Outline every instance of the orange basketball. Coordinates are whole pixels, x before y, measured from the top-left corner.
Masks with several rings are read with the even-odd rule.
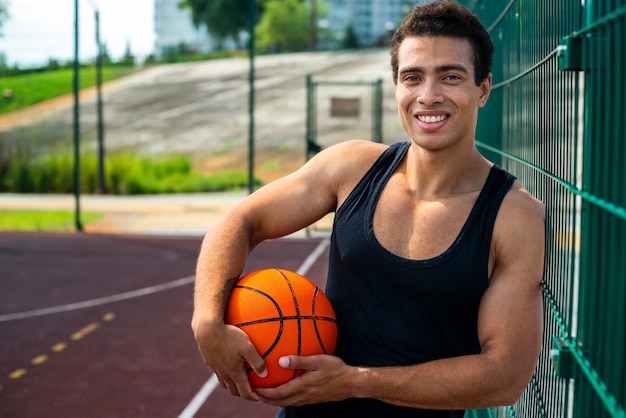
[[[317,286],[306,278],[291,271],[280,269],[264,269],[246,275],[237,282],[233,290],[226,310],[225,321],[240,328],[246,332],[259,353],[264,358],[269,375],[262,379],[248,366],[248,376],[252,387],[275,387],[288,381],[301,374],[304,370],[285,369],[279,366],[278,361],[280,357],[287,355],[297,355],[334,354],[337,337],[337,326],[335,314],[329,300]]]

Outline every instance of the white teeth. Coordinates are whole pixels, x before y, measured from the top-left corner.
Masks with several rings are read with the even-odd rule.
[[[428,123],[433,123],[442,121],[446,119],[448,117],[445,115],[440,115],[436,116],[418,116],[418,119],[421,121]]]

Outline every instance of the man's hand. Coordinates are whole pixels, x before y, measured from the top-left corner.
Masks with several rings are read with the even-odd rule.
[[[340,358],[328,355],[315,355],[311,356],[284,356],[278,361],[281,367],[292,369],[305,369],[304,373],[290,381],[276,388],[254,388],[263,402],[276,406],[296,406],[316,403],[342,400],[350,397],[349,385],[352,381],[349,377],[352,368],[346,365]]]
[[[194,321],[193,328],[198,347],[206,365],[214,371],[221,386],[229,390],[231,394],[253,401],[261,400],[251,387],[247,377],[246,368],[249,364],[259,376],[264,377],[267,373],[264,361],[258,353],[245,332],[235,326],[224,324],[209,324],[199,325]]]

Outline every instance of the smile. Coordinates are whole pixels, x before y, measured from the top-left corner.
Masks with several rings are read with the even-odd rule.
[[[448,118],[448,115],[427,116],[418,115],[416,118],[422,122],[429,123],[433,123],[440,122]]]

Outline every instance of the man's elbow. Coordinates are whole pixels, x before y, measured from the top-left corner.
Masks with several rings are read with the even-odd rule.
[[[498,399],[496,400],[497,406],[509,406],[516,403],[522,395],[528,386],[532,377],[532,372],[530,376],[523,374],[518,374],[509,378],[508,381],[498,394]]]
[[[505,395],[504,393],[500,403],[499,402],[499,406],[509,406],[515,404],[519,399],[525,390],[526,386],[520,390],[517,388],[511,388]]]

